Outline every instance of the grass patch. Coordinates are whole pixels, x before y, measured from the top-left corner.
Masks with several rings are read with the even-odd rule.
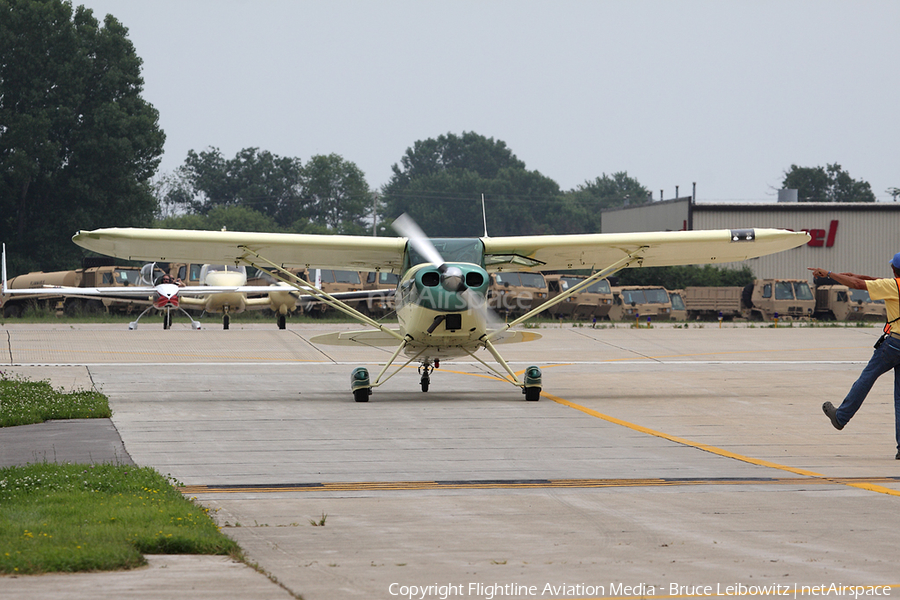
[[[18,377],[9,377],[0,371],[0,427],[4,427],[37,423],[52,419],[107,418],[112,416],[107,397],[98,392],[86,391],[65,392],[56,390],[46,381],[35,382]]]
[[[227,554],[240,559],[240,550],[235,542],[221,533],[205,509],[186,498],[173,486],[174,482],[150,468],[112,465],[61,465],[45,463],[0,469],[0,573],[13,574],[114,570],[135,568],[146,564],[143,554]]]

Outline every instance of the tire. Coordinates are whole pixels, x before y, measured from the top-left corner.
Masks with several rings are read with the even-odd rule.
[[[529,387],[524,389],[525,397],[526,401],[539,401],[540,399],[541,387]]]
[[[357,402],[368,402],[371,388],[360,388],[353,391],[354,400]]]

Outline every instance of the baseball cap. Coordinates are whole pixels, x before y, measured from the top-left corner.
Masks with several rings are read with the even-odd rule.
[[[900,269],[900,252],[896,253],[893,258],[890,262],[890,264],[894,267],[898,269]]]

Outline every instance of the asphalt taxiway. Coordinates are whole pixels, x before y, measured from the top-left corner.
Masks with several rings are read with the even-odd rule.
[[[526,402],[518,389],[498,381],[475,361],[445,362],[433,375],[430,391],[421,393],[415,368],[405,369],[363,403],[354,403],[348,387],[353,366],[381,364],[390,354],[382,349],[311,345],[309,337],[343,326],[232,326],[231,330],[122,331],[113,326],[7,326],[0,370],[49,380],[62,387],[95,387],[109,396],[114,416],[91,435],[77,433],[77,425],[53,423],[33,427],[27,435],[0,430],[1,461],[64,460],[70,451],[94,460],[133,460],[184,482],[184,492],[211,509],[224,529],[277,584],[254,570],[218,557],[152,557],[150,567],[132,572],[0,578],[0,597],[69,598],[137,597],[396,598],[431,589],[429,599],[460,587],[458,597],[487,598],[503,585],[517,597],[685,596],[708,585],[723,591],[729,585],[828,586],[886,586],[900,594],[895,532],[900,528],[900,461],[895,461],[892,376],[880,379],[856,418],[841,433],[834,430],[819,408],[824,400],[840,401],[861,370],[880,331],[877,327],[656,326],[650,329],[543,326],[539,341],[500,347],[516,371],[536,363],[544,371],[544,393],[540,402]]]

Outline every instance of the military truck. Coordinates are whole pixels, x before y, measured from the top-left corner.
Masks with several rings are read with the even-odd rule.
[[[771,321],[777,315],[780,320],[804,319],[812,317],[816,306],[816,301],[811,288],[805,280],[795,279],[758,279],[743,288],[739,286],[689,286],[685,288],[685,305],[689,319],[714,319],[721,315],[725,319],[742,318],[752,320]]]
[[[621,286],[612,288],[613,300],[608,316],[611,321],[625,321],[639,319],[646,320],[649,316],[650,320],[671,320],[672,304],[668,291],[660,286]]]
[[[760,279],[744,288],[742,295],[742,311],[746,317],[752,320],[770,321],[777,317],[781,320],[790,320],[803,319],[812,317],[816,302],[812,291],[807,281],[799,279]]]
[[[851,289],[846,286],[837,284],[829,279],[815,287],[815,293],[816,303],[813,315],[816,319],[825,320],[852,321],[886,321],[886,309],[883,300],[875,301],[871,300],[866,290]]]
[[[743,317],[742,303],[743,287],[739,286],[686,286],[683,298],[688,319],[717,319],[720,315],[727,320]]]
[[[684,302],[685,290],[671,290],[669,293],[670,300],[672,304],[671,319],[675,321],[685,321],[687,318],[687,310]]]
[[[140,267],[115,266],[110,258],[88,258],[83,261],[83,268],[75,270],[51,272],[34,272],[10,278],[7,285],[11,289],[41,288],[45,286],[90,287],[122,287],[140,284]],[[106,298],[88,298],[64,297],[55,295],[49,287],[46,294],[20,295],[2,298],[2,313],[4,317],[18,318],[29,306],[54,309],[59,313],[73,314],[80,312],[99,312],[103,311],[128,312],[139,306],[145,307],[150,304],[149,295],[146,302],[137,300]]]
[[[399,282],[399,275],[389,272],[363,272],[359,274],[363,280],[363,289],[367,291],[396,288]],[[364,311],[373,316],[377,317],[381,317],[391,312],[395,309],[394,298],[392,295],[387,297],[372,297],[366,300],[362,307]]]
[[[555,318],[567,318],[579,319],[606,318],[612,306],[613,294],[608,280],[602,279],[591,284],[585,289],[571,296],[562,302],[549,308],[546,312]],[[545,274],[544,278],[546,282],[548,291],[548,299],[552,299],[584,281],[588,277],[564,274]]]
[[[488,305],[497,312],[504,314],[524,314],[547,300],[548,296],[548,288],[545,278],[541,273],[521,272],[499,272],[491,275],[491,281],[488,292]]]

